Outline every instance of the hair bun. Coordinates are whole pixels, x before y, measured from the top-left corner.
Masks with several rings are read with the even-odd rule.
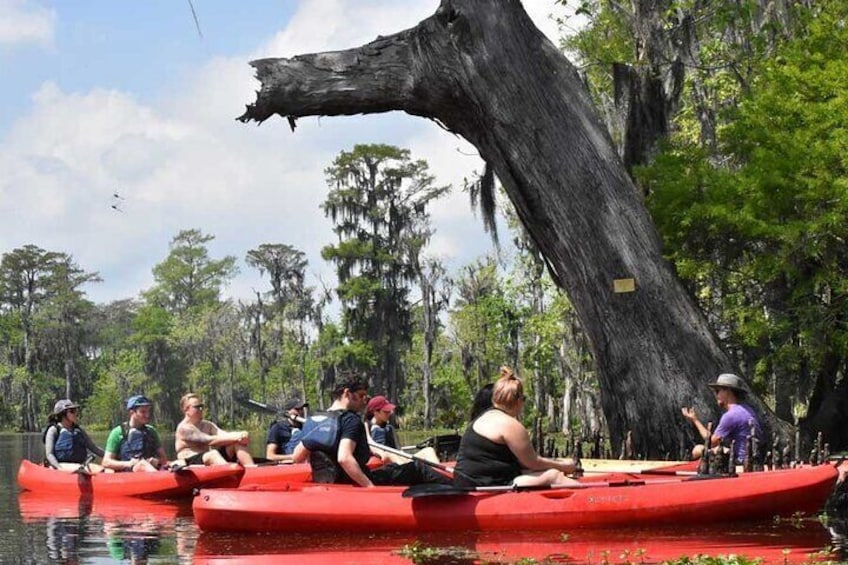
[[[514,372],[511,367],[505,365],[500,367],[499,373],[501,377],[515,377]]]

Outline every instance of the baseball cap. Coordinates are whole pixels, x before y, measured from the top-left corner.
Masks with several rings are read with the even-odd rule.
[[[53,409],[53,415],[61,415],[64,411],[75,408],[79,408],[81,406],[68,399],[63,399],[56,402]]]
[[[309,406],[308,402],[306,402],[300,399],[295,398],[288,401],[284,406],[284,410],[300,409]]]
[[[366,411],[371,413],[376,412],[382,410],[395,411],[396,406],[388,401],[385,396],[381,395],[377,395],[371,399],[368,403]]]
[[[127,410],[132,410],[142,406],[151,406],[152,402],[146,397],[142,395],[136,395],[129,398],[127,402]]]

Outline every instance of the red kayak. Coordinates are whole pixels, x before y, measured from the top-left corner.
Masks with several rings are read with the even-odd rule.
[[[288,463],[270,464],[265,463],[252,467],[245,467],[242,475],[234,477],[225,483],[217,482],[214,486],[218,488],[255,488],[265,486],[272,486],[276,484],[297,483],[306,483],[312,480],[311,467],[309,463],[294,464]],[[382,465],[380,458],[372,457],[368,464],[369,468],[374,469]]]
[[[243,472],[243,468],[235,464],[212,466],[189,466],[178,471],[99,473],[90,475],[67,473],[37,464],[23,459],[19,468],[17,479],[21,489],[43,494],[69,495],[86,494],[105,496],[133,496],[153,498],[171,498],[191,495],[194,489],[206,486],[215,486],[228,480],[237,479]]]
[[[734,520],[768,519],[774,516],[816,512],[822,508],[835,483],[837,469],[830,465],[754,473],[725,478],[673,477],[621,482],[585,483],[577,487],[519,491],[500,490],[452,492],[437,489],[418,491],[421,497],[402,497],[403,487],[378,487],[367,489],[341,485],[291,484],[277,490],[204,489],[193,499],[193,512],[198,526],[205,531],[295,532],[490,531],[548,530],[656,524],[696,524]]]

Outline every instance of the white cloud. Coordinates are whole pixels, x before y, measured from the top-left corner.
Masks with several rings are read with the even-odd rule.
[[[4,44],[8,45],[35,44],[45,46],[52,44],[55,24],[55,12],[26,0],[0,0],[0,45]]]
[[[320,259],[320,247],[334,241],[330,224],[319,208],[327,192],[323,171],[338,153],[356,143],[388,143],[411,149],[414,158],[427,160],[439,184],[454,184],[454,194],[435,205],[431,213],[437,230],[430,253],[450,261],[468,261],[492,247],[461,188],[462,180],[483,167],[472,146],[426,120],[399,113],[369,116],[301,119],[293,134],[284,120],[273,119],[260,127],[235,121],[258,87],[247,61],[258,56],[280,56],[351,47],[414,25],[434,12],[437,1],[357,0],[303,1],[285,30],[250,55],[214,58],[143,103],[132,93],[103,89],[71,93],[48,81],[33,94],[31,108],[0,141],[0,217],[15,219],[0,223],[0,253],[31,242],[46,249],[71,253],[83,269],[100,272],[105,281],[88,292],[97,302],[132,297],[152,284],[151,268],[166,256],[168,242],[181,229],[198,228],[217,237],[209,247],[213,256],[234,255],[242,260],[246,252],[262,243],[288,243],[307,253],[314,273],[330,281],[332,269]],[[235,297],[252,298],[253,290],[265,288],[258,275],[245,265],[229,291]],[[548,0],[524,1],[535,21],[546,20]]]

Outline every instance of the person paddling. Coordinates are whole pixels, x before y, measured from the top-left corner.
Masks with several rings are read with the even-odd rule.
[[[136,395],[129,398],[126,405],[129,415],[128,421],[121,424],[112,429],[107,439],[103,461],[103,466],[114,471],[130,471],[141,472],[156,471],[168,465],[168,459],[158,434],[154,427],[149,424],[152,406],[152,402],[146,397],[142,395]]]
[[[684,418],[693,424],[702,438],[709,441],[709,447],[714,448],[723,443],[729,446],[732,442],[735,446],[734,458],[737,464],[742,464],[746,458],[747,445],[752,425],[758,438],[762,440],[763,435],[761,426],[755,412],[744,401],[747,395],[747,388],[743,379],[733,373],[719,374],[715,382],[707,385],[714,390],[718,406],[725,411],[711,436],[708,429],[699,419],[693,407],[685,407],[681,409]],[[702,456],[706,445],[700,444],[694,447],[692,451],[692,459],[698,459]]]
[[[180,399],[180,406],[185,416],[176,429],[175,449],[178,458],[183,459],[189,464],[216,465],[237,462],[244,466],[251,466],[255,464],[247,447],[249,443],[249,433],[245,431],[227,431],[220,428],[215,424],[203,418],[204,405],[196,393],[187,393]]]
[[[77,472],[96,473],[103,471],[102,466],[92,463],[87,463],[90,453],[100,457],[104,457],[104,450],[97,446],[77,423],[79,415],[80,406],[68,399],[56,401],[53,411],[48,420],[49,424],[43,435],[47,463],[52,467],[59,470],[71,473]]]

